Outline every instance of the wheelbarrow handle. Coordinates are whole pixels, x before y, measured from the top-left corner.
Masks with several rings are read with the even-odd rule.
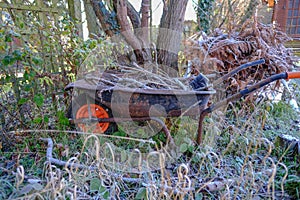
[[[273,75],[255,84],[244,89],[237,93],[232,95],[225,99],[212,105],[203,111],[203,112],[207,112],[209,113],[223,106],[223,105],[227,105],[228,103],[236,100],[241,98],[241,97],[245,96],[270,83],[281,79],[295,79],[300,78],[300,71],[295,71],[297,72],[285,72],[278,74]]]
[[[287,79],[295,79],[300,78],[300,71],[297,71],[293,72],[287,72]]]
[[[246,63],[236,68],[225,75],[219,78],[212,83],[213,85],[217,85],[226,80],[230,77],[247,68],[261,64],[264,64],[265,62],[265,60],[263,59],[259,59],[261,60],[258,60]]]
[[[243,97],[270,83],[281,79],[293,79],[300,78],[300,71],[296,71],[298,72],[285,72],[278,74],[273,75],[249,87],[242,90],[237,93],[232,95],[221,101],[213,104],[207,108],[202,111],[200,116],[199,123],[198,132],[197,143],[200,144],[202,140],[202,122],[204,118],[207,114],[212,112],[217,109],[227,104]]]

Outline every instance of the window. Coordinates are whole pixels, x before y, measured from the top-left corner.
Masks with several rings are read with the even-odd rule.
[[[289,0],[288,5],[288,14],[286,24],[286,31],[287,33],[292,35],[295,34],[300,34],[300,0]]]

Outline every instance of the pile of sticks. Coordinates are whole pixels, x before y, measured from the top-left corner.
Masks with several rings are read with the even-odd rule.
[[[249,68],[240,72],[236,75],[224,82],[227,94],[228,95],[232,94],[241,89],[245,88],[247,85],[252,84],[275,74],[291,70],[297,60],[292,51],[283,45],[288,41],[292,39],[273,25],[267,25],[257,22],[256,19],[252,19],[245,22],[243,26],[229,33],[216,29],[211,37],[209,37],[202,33],[199,33],[191,37],[185,41],[185,55],[187,59],[191,61],[194,74],[201,73],[207,74],[216,73],[220,75],[226,74],[241,65],[255,60],[264,59],[265,63],[258,66]]]

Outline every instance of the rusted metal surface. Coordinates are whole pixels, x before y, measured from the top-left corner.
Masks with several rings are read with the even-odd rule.
[[[210,95],[214,94],[216,90],[197,91],[189,90],[191,91],[178,90],[156,89],[143,89],[139,88],[135,89],[120,87],[116,86],[112,87],[102,85],[97,85],[92,81],[82,79],[68,85],[65,89],[68,90],[72,88],[75,88],[89,94],[93,98],[100,102],[112,110],[114,116],[119,117],[159,117],[163,116],[168,117],[177,117],[181,115],[195,116],[200,114],[208,102]]]
[[[169,117],[177,117],[182,114],[187,115],[199,115],[201,111],[207,103],[209,99],[210,95],[214,93],[214,91],[193,92],[194,91],[189,92],[183,91],[181,92],[169,90],[170,91],[148,90],[127,90],[116,89],[112,90],[103,90],[97,93],[97,97],[99,101],[108,107],[112,109],[113,113],[118,115],[118,117],[128,117],[128,110],[131,117],[158,117],[162,116]]]

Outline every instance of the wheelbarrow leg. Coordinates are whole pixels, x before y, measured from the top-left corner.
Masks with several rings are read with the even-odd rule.
[[[205,117],[209,112],[207,110],[203,110],[205,111],[202,111],[199,118],[198,127],[197,142],[197,143],[199,146],[202,142],[203,124],[203,121]]]

